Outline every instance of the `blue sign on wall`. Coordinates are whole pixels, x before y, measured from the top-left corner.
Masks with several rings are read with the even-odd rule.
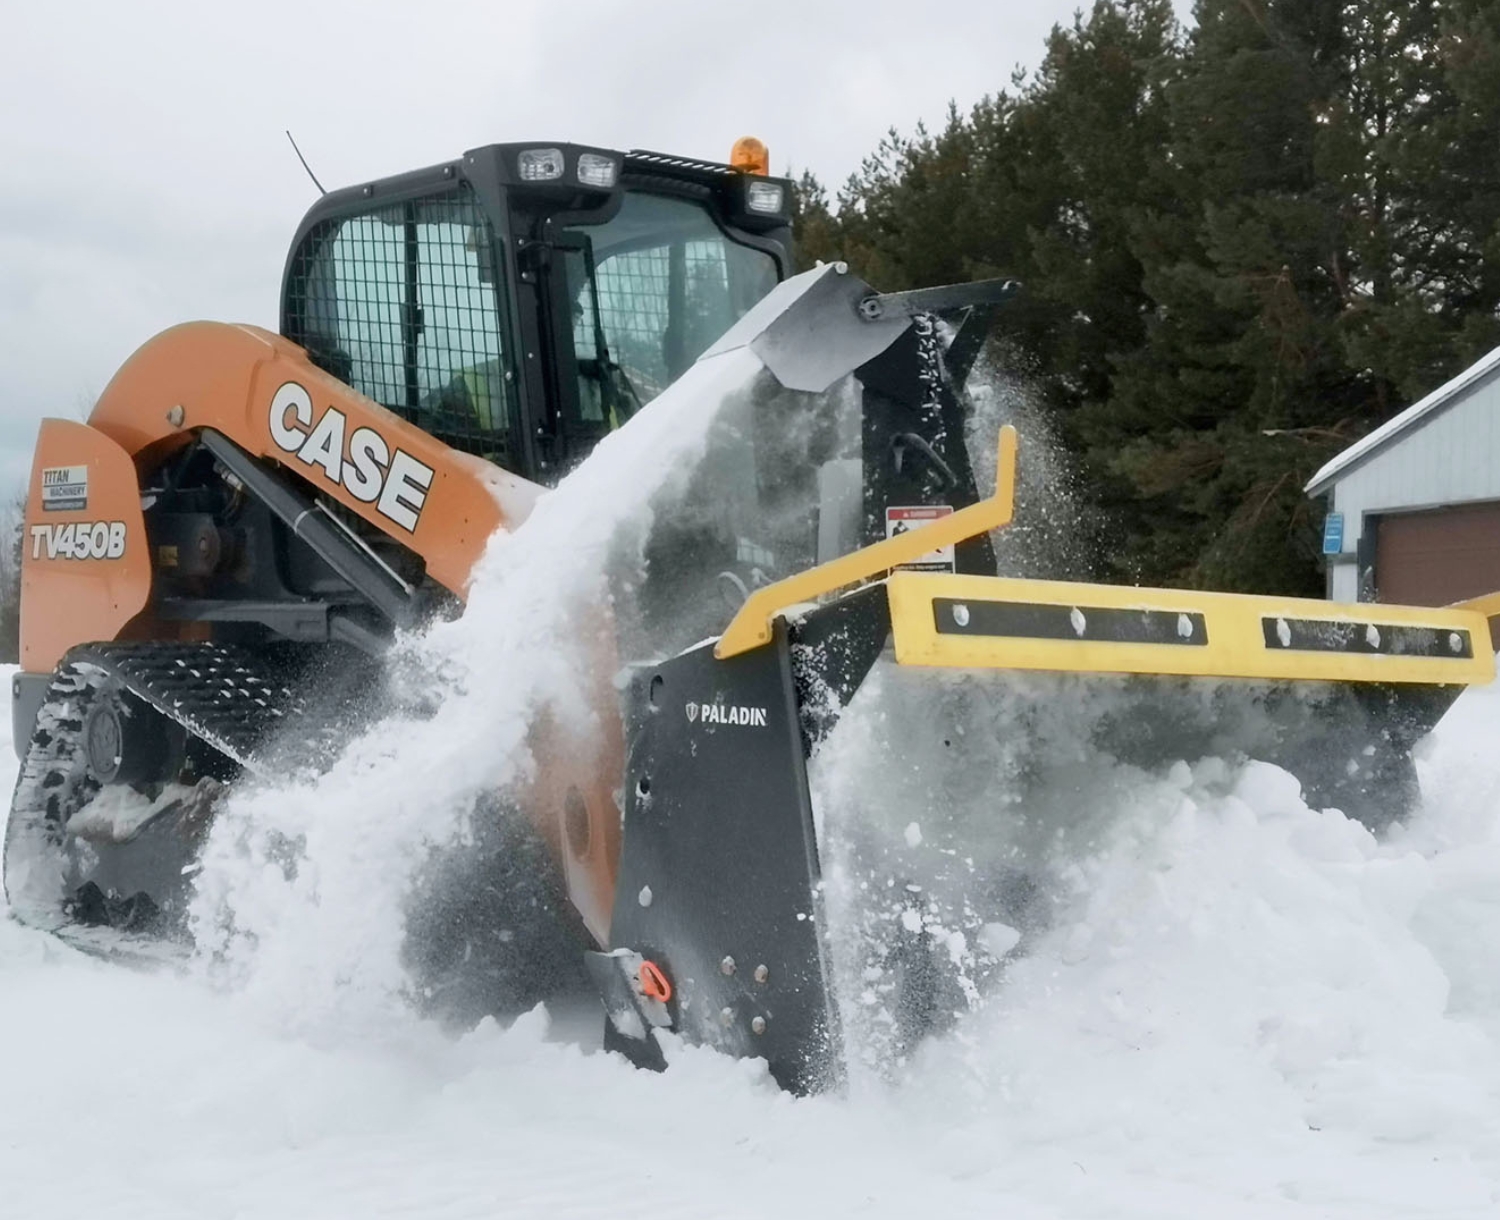
[[[1343,548],[1344,528],[1344,517],[1342,513],[1328,513],[1325,518],[1322,546],[1322,553],[1326,555],[1336,555],[1342,552]]]

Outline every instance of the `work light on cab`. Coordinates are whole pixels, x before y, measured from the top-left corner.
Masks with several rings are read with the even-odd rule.
[[[619,165],[615,159],[601,154],[584,152],[579,155],[577,165],[577,177],[580,185],[602,190],[612,189],[617,181]]]
[[[531,182],[553,181],[562,177],[564,170],[564,158],[561,150],[557,148],[525,149],[518,154],[517,163],[518,176],[522,181]]]
[[[746,193],[746,205],[749,210],[761,214],[772,215],[782,213],[784,202],[784,190],[781,184],[769,181],[752,181],[747,184]]]

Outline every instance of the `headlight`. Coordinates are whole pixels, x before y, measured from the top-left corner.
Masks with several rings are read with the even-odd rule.
[[[561,150],[556,148],[525,149],[518,154],[518,176],[522,181],[535,182],[555,180],[563,176],[564,166],[564,158]]]
[[[746,206],[751,211],[763,214],[778,214],[783,210],[784,192],[781,184],[767,181],[748,181],[746,193]]]
[[[618,174],[618,164],[613,158],[594,153],[581,153],[578,158],[577,169],[578,182],[586,186],[606,190],[611,189],[615,184]]]

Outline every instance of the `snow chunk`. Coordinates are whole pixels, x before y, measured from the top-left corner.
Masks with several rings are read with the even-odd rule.
[[[1233,795],[1261,815],[1278,816],[1305,812],[1307,808],[1302,798],[1301,785],[1297,778],[1281,768],[1268,763],[1252,761],[1244,766],[1233,788]]]
[[[1021,941],[1021,934],[1017,929],[1000,922],[989,922],[982,926],[977,936],[980,945],[989,953],[997,959],[1004,959]]]

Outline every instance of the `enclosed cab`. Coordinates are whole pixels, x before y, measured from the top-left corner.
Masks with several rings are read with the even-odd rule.
[[[281,329],[323,369],[454,448],[475,454],[536,482],[554,482],[602,437],[683,373],[705,349],[791,272],[790,183],[730,167],[650,152],[624,153],[569,144],[501,144],[474,149],[453,162],[329,193],[308,213],[295,237],[284,275]]]

